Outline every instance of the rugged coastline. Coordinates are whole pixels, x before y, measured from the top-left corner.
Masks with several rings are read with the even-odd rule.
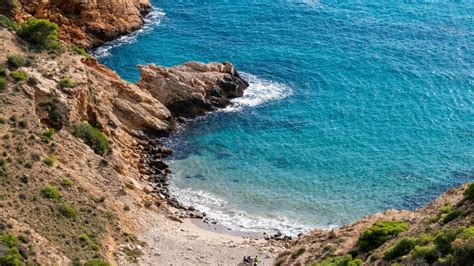
[[[191,207],[182,205],[168,193],[170,171],[162,160],[173,152],[163,147],[162,139],[186,118],[190,118],[228,105],[231,98],[240,96],[248,85],[230,63],[201,64],[193,62],[170,68],[141,65],[142,79],[136,84],[125,82],[115,73],[92,58],[78,54],[68,48],[60,55],[34,52],[11,31],[0,29],[2,42],[0,53],[1,64],[9,61],[8,57],[14,55],[31,59],[29,64],[5,70],[9,78],[5,89],[0,91],[2,103],[0,111],[2,135],[2,170],[8,178],[2,179],[1,230],[29,236],[32,253],[27,245],[21,245],[22,253],[39,264],[68,264],[72,261],[104,258],[112,264],[153,264],[173,261],[178,264],[238,264],[244,255],[261,255],[264,264],[283,264],[288,265],[315,264],[327,258],[349,255],[368,265],[377,264],[383,265],[398,261],[403,264],[426,263],[424,257],[413,258],[408,252],[393,260],[384,260],[384,253],[404,237],[418,237],[423,233],[436,235],[453,228],[471,228],[473,221],[473,203],[467,185],[451,190],[426,207],[413,212],[392,210],[366,217],[355,223],[332,231],[317,230],[302,235],[295,241],[268,241],[214,233],[199,229],[185,217],[203,218],[204,214],[197,212]],[[390,239],[370,252],[361,251],[357,241],[361,233],[379,221],[402,221],[410,225],[409,230]],[[73,135],[75,123],[87,122],[104,132],[110,142],[110,151],[98,155],[83,141]],[[57,208],[67,204],[78,210],[74,222],[64,218]],[[45,184],[58,187],[61,194],[60,199],[47,198],[43,193]],[[46,159],[53,154],[59,158],[52,165],[29,159],[31,153]],[[9,77],[16,71],[22,71],[35,80],[18,80]],[[48,128],[56,128],[56,134],[48,140],[43,137]],[[50,223],[56,223],[57,233],[49,230]],[[459,214],[452,220],[445,219],[449,213]],[[61,85],[66,78],[71,80],[72,86]],[[433,241],[418,245],[422,247],[432,245]],[[186,212],[175,211],[169,206],[180,208]],[[461,245],[467,240],[460,238],[457,244]],[[66,175],[72,184],[64,181]],[[441,210],[447,206],[451,206],[448,211]],[[47,219],[58,214],[59,218]]]

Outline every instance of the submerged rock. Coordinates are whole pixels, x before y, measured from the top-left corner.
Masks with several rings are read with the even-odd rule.
[[[210,63],[206,64],[197,62],[189,62],[181,65],[168,68],[152,65],[140,65],[141,74],[141,78],[137,84],[141,88],[148,91],[164,105],[168,108],[173,116],[191,118],[219,108],[227,107],[230,103],[230,99],[242,96],[244,91],[249,85],[239,74],[232,64],[227,62],[221,63]]]

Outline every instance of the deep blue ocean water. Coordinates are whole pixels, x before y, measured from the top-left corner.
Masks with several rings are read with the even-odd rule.
[[[140,76],[136,64],[152,63],[169,66],[191,60],[204,61],[231,61],[252,83],[243,99],[237,99],[234,106],[190,122],[170,139],[169,143],[176,151],[170,163],[174,173],[172,190],[183,202],[194,205],[231,227],[246,230],[277,228],[290,235],[314,227],[332,227],[353,221],[362,216],[390,208],[413,209],[424,205],[448,188],[474,179],[474,3],[460,1],[419,3],[413,1],[373,3],[362,1],[250,1],[235,0],[231,1],[152,1],[155,7],[142,30],[114,41],[95,51],[101,62],[111,67],[127,80],[134,81]]]

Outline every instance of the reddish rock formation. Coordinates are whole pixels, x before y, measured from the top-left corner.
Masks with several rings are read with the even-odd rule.
[[[112,40],[120,35],[132,32],[140,27],[143,23],[143,19],[151,10],[151,6],[148,0],[20,0],[22,7],[14,9],[14,13],[18,20],[25,20],[32,16],[39,18],[47,18],[60,26],[59,30],[61,38],[66,42],[73,43],[86,48],[91,48],[102,44],[106,41]]]
[[[241,78],[237,71],[232,64],[227,62],[221,63],[211,63],[205,64],[197,62],[189,62],[182,65],[166,68],[153,65],[139,66],[141,73],[141,78],[137,84],[143,89],[148,91],[157,99],[170,110],[173,116],[182,117],[194,117],[217,108],[222,108],[230,104],[229,99],[242,96],[244,91],[249,85],[245,80]]]

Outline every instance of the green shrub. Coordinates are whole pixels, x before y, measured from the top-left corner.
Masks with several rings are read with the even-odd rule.
[[[76,218],[77,214],[76,210],[72,207],[64,203],[60,203],[58,207],[60,213],[64,216],[68,218],[72,219]]]
[[[464,228],[461,227],[459,228],[448,229],[438,234],[434,240],[434,244],[436,245],[436,249],[442,254],[447,254],[451,252],[452,250],[452,242],[456,239],[457,235],[464,231]]]
[[[435,245],[429,245],[425,246],[415,246],[411,254],[413,259],[422,259],[426,261],[427,263],[431,264],[437,260],[438,258],[436,250]]]
[[[16,55],[8,55],[7,58],[7,62],[8,66],[12,69],[16,69],[20,67],[23,67],[28,66],[31,64],[29,60],[26,58],[22,56]]]
[[[49,128],[49,129],[43,132],[41,136],[41,139],[44,141],[48,141],[52,140],[56,132],[54,128]]]
[[[471,226],[467,228],[462,231],[458,236],[459,238],[464,239],[470,239],[474,238],[474,226]]]
[[[57,97],[54,97],[46,101],[40,103],[39,105],[41,109],[48,113],[48,117],[43,121],[46,123],[50,126],[58,130],[62,128],[64,125],[68,123],[68,120],[66,115],[68,111],[66,107],[64,107],[58,99]]]
[[[44,158],[43,161],[46,165],[51,167],[52,166],[53,166],[57,159],[57,156],[54,154],[50,154],[50,155]]]
[[[25,81],[28,77],[26,73],[22,71],[17,71],[19,70],[11,72],[11,74],[10,74],[13,79],[17,81]]]
[[[13,21],[9,18],[7,16],[0,14],[0,26],[2,26],[11,30],[18,30],[18,25],[17,23]]]
[[[0,92],[4,91],[6,88],[8,83],[7,80],[3,79],[5,78],[0,78]]]
[[[57,51],[60,47],[60,43],[58,39],[58,25],[49,21],[50,20],[32,18],[25,22],[17,32],[18,36],[28,42],[33,46],[38,49],[43,49]]]
[[[92,259],[94,260],[90,260],[86,262],[85,262],[84,266],[109,266],[110,264],[104,260],[100,259]]]
[[[65,187],[70,187],[74,184],[73,183],[70,179],[66,178],[62,179],[62,180],[60,184]]]
[[[7,70],[6,66],[4,64],[0,64],[0,76],[6,76]]]
[[[54,187],[50,185],[45,185],[42,190],[42,194],[47,198],[57,200],[61,199],[62,197],[59,191]]]
[[[0,243],[4,244],[5,246],[9,248],[18,247],[19,243],[17,238],[12,234],[0,234]]]
[[[75,126],[72,133],[74,136],[80,138],[84,140],[84,142],[92,148],[96,154],[104,155],[107,151],[109,147],[108,141],[106,136],[98,129],[94,127],[87,123],[82,123]]]
[[[59,81],[58,86],[61,88],[70,88],[74,87],[74,84],[72,80],[68,78],[64,78]]]
[[[474,238],[462,242],[457,245],[454,245],[453,248],[452,264],[455,265],[471,265],[474,261]]]
[[[17,266],[25,265],[23,263],[23,259],[20,254],[18,248],[9,248],[4,252],[4,256],[0,257],[0,265]]]
[[[401,233],[408,229],[408,223],[400,221],[383,221],[381,222],[377,222],[370,228],[364,231],[361,235],[358,241],[358,244],[362,251],[370,251],[377,248],[387,241],[389,236],[396,236]]]
[[[363,262],[359,259],[353,259],[351,255],[347,254],[349,255],[341,256],[329,257],[318,263],[312,264],[309,265],[322,266],[361,266]]]
[[[462,211],[456,210],[452,210],[454,211],[451,211],[445,215],[444,216],[442,219],[442,221],[444,224],[448,223],[453,220],[457,218],[461,215],[462,215]]]
[[[474,201],[474,182],[470,182],[468,186],[464,192],[464,196],[467,197],[465,198],[471,201]]]
[[[399,257],[407,254],[414,248],[416,241],[416,239],[411,237],[404,237],[396,244],[386,252],[384,254],[384,259],[387,260],[392,260]]]
[[[452,205],[450,203],[446,203],[444,206],[439,209],[440,214],[445,214],[450,212],[451,210],[452,212]]]
[[[71,50],[75,52],[80,55],[85,56],[83,57],[89,58],[92,56],[83,49],[74,44],[71,45]]]

